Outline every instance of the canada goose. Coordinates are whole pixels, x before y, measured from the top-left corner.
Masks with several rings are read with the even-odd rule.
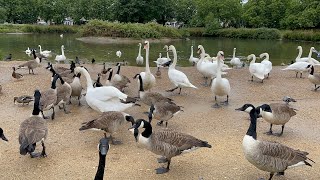
[[[156,102],[150,106],[148,117],[149,117],[149,123],[151,123],[153,117],[160,121],[156,124],[161,125],[162,125],[165,120],[166,128],[169,120],[174,116],[180,112],[184,110],[181,109],[181,106],[178,106],[172,103],[169,103],[165,101],[159,101],[161,102]]]
[[[163,157],[158,159],[158,163],[167,163],[167,168],[161,167],[155,170],[157,174],[162,174],[168,172],[171,161],[171,158],[179,155],[185,153],[190,152],[201,147],[206,147],[211,148],[212,146],[205,141],[200,140],[190,135],[166,129],[162,129],[155,132],[152,131],[152,127],[150,123],[142,119],[138,119],[136,122],[129,130],[133,132],[135,138],[138,143],[143,145],[150,151],[158,155],[160,155]],[[139,129],[144,129],[143,132],[139,133]]]
[[[144,72],[140,72],[141,77],[144,82],[143,84],[144,88],[144,90],[151,90],[151,88],[155,85],[156,81],[154,75],[151,73],[149,65],[149,52],[150,46],[149,41],[145,41],[144,48],[146,51],[146,65],[145,70]],[[138,87],[139,85],[139,79],[138,81]]]
[[[91,63],[94,64],[95,64],[95,61],[97,61],[93,58],[92,57]]]
[[[126,84],[131,83],[128,77],[124,76],[125,75],[120,75],[120,71],[121,65],[122,64],[118,63],[116,65],[118,68],[116,74],[115,73],[112,79],[112,82],[119,82],[121,81]],[[110,69],[109,70],[110,72]]]
[[[41,58],[39,58],[35,55],[35,51],[33,49],[32,51],[32,55],[33,53],[34,60],[30,60],[18,66],[18,70],[19,69],[23,67],[27,67],[29,71],[29,74],[31,74],[30,69],[32,72],[33,75],[34,73],[34,71],[33,70],[38,67],[40,66]]]
[[[9,141],[8,140],[5,136],[2,128],[0,128],[0,138],[5,141]]]
[[[184,73],[180,71],[175,69],[175,68],[177,61],[177,55],[175,47],[172,45],[170,45],[169,48],[173,53],[174,57],[173,63],[170,66],[168,72],[168,76],[170,80],[175,86],[173,89],[167,90],[167,92],[172,92],[177,89],[179,88],[179,94],[181,93],[181,89],[184,88],[193,88],[197,89],[197,87],[190,83],[189,79],[188,78]]]
[[[101,82],[100,83],[101,75],[99,72],[98,75],[96,82],[93,83],[93,87],[102,87],[103,86]]]
[[[135,104],[136,103],[127,101],[128,96],[116,88],[112,86],[104,86],[96,88],[93,88],[93,84],[90,75],[87,70],[83,67],[76,67],[74,71],[76,74],[80,73],[85,76],[87,83],[87,85],[86,100],[89,106],[93,109],[100,112],[111,111],[123,111],[126,109],[135,105]],[[124,103],[120,102],[120,99],[125,101],[127,103]]]
[[[73,73],[74,69],[76,66],[76,64],[72,61],[71,60],[70,68],[69,68],[58,66],[53,67],[52,63],[48,62],[48,66],[45,68],[48,69],[51,67],[56,71],[56,73],[63,77],[70,77],[70,75],[68,74]]]
[[[157,67],[156,76],[157,78],[161,78],[161,75],[160,66]]]
[[[136,64],[138,65],[142,65],[144,60],[143,56],[141,54],[141,50],[142,44],[140,43],[138,44],[139,48],[138,55],[136,59]]]
[[[23,78],[23,75],[19,73],[14,72],[16,71],[15,67],[12,67],[13,71],[12,73],[12,77],[15,79],[20,80]]]
[[[106,63],[104,61],[103,66],[103,68],[101,72],[102,75],[106,75],[108,71],[107,71],[106,67]]]
[[[250,120],[251,122],[247,132],[243,139],[243,149],[245,157],[248,161],[259,169],[265,171],[270,172],[269,180],[271,180],[275,172],[283,176],[286,169],[298,166],[305,165],[312,166],[307,160],[313,161],[306,156],[310,153],[304,151],[296,150],[276,142],[261,141],[257,140],[256,125],[257,121],[255,108],[252,104],[248,107],[251,109],[250,114]]]
[[[79,60],[78,56],[76,56],[75,61],[76,64],[80,65],[80,58]]]
[[[269,59],[269,54],[267,53],[261,53],[263,54],[259,54],[261,55],[259,56],[261,60],[264,56],[266,58],[262,60],[261,63],[262,64],[266,65],[265,66],[265,76],[267,75],[266,79],[267,78],[269,78],[269,75],[272,69],[272,63]]]
[[[230,59],[230,63],[233,67],[240,68],[241,68],[243,63],[241,62],[240,58],[239,58],[235,56],[236,50],[236,48],[234,48],[233,51],[233,56],[231,60]]]
[[[49,110],[52,109],[53,113],[52,112],[51,118],[54,119],[55,115],[54,105],[56,104],[57,100],[57,95],[56,82],[59,77],[60,76],[56,74],[53,79],[51,84],[51,88],[43,92],[42,93],[40,101],[40,107],[39,107],[41,112],[44,119],[48,119],[48,117],[45,117],[43,113],[43,111]]]
[[[320,74],[315,74],[314,71],[314,66],[310,64],[306,67],[312,69],[310,70],[310,74],[308,76],[309,81],[315,85],[315,90],[314,88],[315,92],[320,86],[317,87],[317,85],[320,85]]]
[[[247,112],[249,114],[252,109],[250,108],[252,108],[252,104],[244,104],[243,106],[235,110],[237,110]],[[256,107],[255,109],[257,116],[257,118],[261,118],[262,117],[260,113],[260,106]]]
[[[284,127],[285,125],[291,118],[292,117],[296,115],[295,109],[291,107],[286,103],[273,103],[269,104],[264,104],[260,106],[260,113],[265,120],[270,123],[270,130],[265,134],[272,135],[273,135],[272,126],[274,125],[272,124],[278,125],[282,125],[282,129],[281,133],[275,134],[273,134],[277,136],[281,136],[283,133]]]
[[[70,85],[72,89],[72,91],[71,96],[69,102],[71,105],[71,97],[77,97],[78,97],[78,101],[79,101],[78,105],[81,106],[81,102],[80,101],[82,89],[83,89],[81,83],[80,79],[81,75],[82,74],[78,73],[73,80],[72,84],[71,82]]]
[[[189,62],[193,64],[193,66],[196,66],[194,65],[198,63],[197,62],[201,59],[194,57],[193,56],[193,46],[191,46],[191,53],[189,58]]]
[[[219,105],[217,102],[217,96],[227,96],[227,100],[224,102],[227,106],[228,103],[230,90],[231,90],[229,80],[221,77],[221,61],[225,60],[224,59],[224,53],[223,51],[219,51],[217,55],[217,72],[215,80],[214,78],[211,84],[211,89],[214,95],[216,104],[211,107],[217,108],[215,107],[219,107]]]
[[[47,138],[48,130],[48,128],[46,122],[41,116],[39,107],[41,94],[39,90],[35,90],[34,99],[35,99],[33,111],[31,117],[28,118],[21,123],[19,133],[20,154],[25,156],[28,152],[30,154],[31,158],[38,157],[38,156],[45,157],[47,156],[45,150],[44,140]],[[42,150],[41,154],[39,153],[34,153],[34,151],[36,147],[36,143],[41,141],[43,149]]]
[[[9,54],[9,55],[5,57],[5,61],[11,61],[12,59],[12,54]]]
[[[113,70],[112,68],[108,68],[107,70],[109,73],[109,75],[106,81],[106,86],[113,86],[120,90],[122,92],[124,92],[124,88],[128,87],[128,85],[126,84],[130,83],[130,81],[127,77],[123,76],[125,77],[120,79],[122,80],[118,81],[113,81],[112,78]]]
[[[59,77],[61,84],[60,86],[57,86],[57,100],[55,104],[53,105],[58,105],[60,107],[61,103],[63,106],[64,111],[67,115],[69,112],[66,108],[66,103],[69,103],[72,92],[72,88],[71,88],[70,84],[69,84],[63,80],[61,76],[59,76]]]
[[[19,97],[14,97],[14,104],[15,102],[22,103],[24,106],[25,102],[28,106],[30,102],[34,100],[34,98],[30,96],[26,95],[24,95]]]
[[[54,69],[52,65],[51,65],[46,68],[49,68],[49,71],[52,73],[51,80],[52,81],[55,75],[58,75]],[[71,78],[71,74],[69,74],[68,77],[62,77],[64,81],[68,83],[72,83],[74,78],[73,79],[74,74]],[[61,78],[60,74],[59,75]]]
[[[100,138],[100,142],[98,146],[99,154],[99,163],[98,167],[94,180],[103,180],[105,168],[106,156],[109,149],[110,148],[108,139],[105,137],[101,139]]]
[[[171,101],[173,101],[172,99],[165,97],[161,94],[157,92],[146,92],[145,93],[143,84],[144,82],[140,74],[136,74],[134,78],[139,78],[140,85],[139,88],[139,93],[140,101],[141,101],[145,104],[149,106],[156,103],[156,102],[165,101],[165,102],[174,103]]]
[[[117,131],[119,127],[125,123],[127,121],[132,123],[132,125],[134,124],[134,120],[133,117],[128,114],[122,112],[116,111],[107,111],[109,112],[104,112],[96,119],[87,122],[81,123],[83,124],[81,128],[79,129],[80,131],[90,129],[95,129],[102,130],[108,133],[110,133],[110,139],[113,145],[114,144],[120,144],[121,142],[114,139],[112,135]]]

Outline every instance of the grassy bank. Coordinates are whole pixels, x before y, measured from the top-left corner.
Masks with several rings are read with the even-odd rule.
[[[97,20],[93,20],[91,21],[85,25],[81,33],[82,36],[93,36],[112,37],[135,38],[161,38],[165,37],[170,38],[180,38],[183,36],[182,35],[177,29],[173,28],[165,27],[161,25],[154,23],[141,24],[137,23],[115,23]]]
[[[80,29],[79,26],[73,26],[55,25],[46,26],[42,25],[38,25],[20,24],[6,24],[4,25],[0,25],[0,33],[75,33],[79,32]]]
[[[297,30],[291,31],[293,30],[288,30],[283,32],[283,39],[288,40],[294,40],[311,41],[320,41],[320,31],[318,30]]]

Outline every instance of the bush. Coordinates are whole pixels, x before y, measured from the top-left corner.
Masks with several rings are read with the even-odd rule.
[[[177,38],[181,38],[182,34],[178,29],[167,27],[154,23],[141,24],[137,23],[114,23],[105,21],[97,20],[92,20],[84,26],[83,30],[81,31],[81,35],[84,36],[95,36],[112,37],[135,38],[160,38],[164,37]]]
[[[283,34],[283,39],[290,40],[295,40],[312,41],[320,41],[320,31],[308,30],[296,30],[292,31],[285,31]]]
[[[22,31],[24,32],[39,33],[77,33],[79,27],[75,26],[71,26],[57,25],[43,26],[45,25],[25,25],[22,27]]]
[[[218,37],[235,38],[252,39],[279,39],[281,38],[281,34],[279,30],[275,29],[261,28],[254,29],[242,28],[235,29],[237,28],[227,28],[229,29],[208,30],[205,31],[205,35],[207,36]]]

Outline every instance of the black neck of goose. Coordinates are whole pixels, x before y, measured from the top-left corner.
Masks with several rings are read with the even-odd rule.
[[[51,67],[50,66],[50,70],[52,73],[52,77],[54,77],[56,73],[55,70]]]
[[[255,139],[257,139],[256,127],[257,117],[256,111],[254,107],[250,112],[250,120],[251,122],[247,132],[246,135],[252,136]]]
[[[52,82],[51,89],[56,89],[56,82],[59,77],[58,75],[55,75]]]
[[[140,92],[144,92],[143,83],[143,81],[141,75],[138,75],[138,76],[140,83],[139,90]]]
[[[116,74],[119,74],[120,73],[120,69],[121,65],[119,65],[117,70]]]
[[[151,136],[152,132],[152,128],[151,124],[145,121],[144,124],[144,126],[145,130],[140,134],[143,136],[147,138],[149,138]]]
[[[38,58],[37,57],[34,50],[32,51],[34,59]]]
[[[60,80],[62,85],[66,82],[61,78],[63,77],[59,77]]]
[[[99,75],[96,82],[99,83],[100,83],[100,77]]]
[[[311,68],[310,75],[313,75],[314,73],[314,67],[312,65]]]
[[[105,168],[106,159],[106,155],[101,155],[103,154],[99,153],[99,164],[97,172],[95,177],[94,180],[103,180]]]
[[[34,106],[33,110],[32,115],[39,115],[40,111],[39,104],[40,106],[40,96],[36,96],[34,100]]]
[[[110,82],[113,74],[113,71],[110,71],[109,74],[108,79]]]

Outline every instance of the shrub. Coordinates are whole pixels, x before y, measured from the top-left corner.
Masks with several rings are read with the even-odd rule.
[[[292,31],[285,31],[283,34],[283,39],[290,40],[295,40],[312,41],[320,41],[320,31],[308,30],[296,30]]]
[[[215,30],[205,31],[205,35],[207,36],[218,37],[237,38],[250,39],[279,39],[281,38],[281,34],[279,30],[275,29],[261,28],[254,29],[242,28],[235,29],[237,28],[228,28],[226,29],[221,29]]]

